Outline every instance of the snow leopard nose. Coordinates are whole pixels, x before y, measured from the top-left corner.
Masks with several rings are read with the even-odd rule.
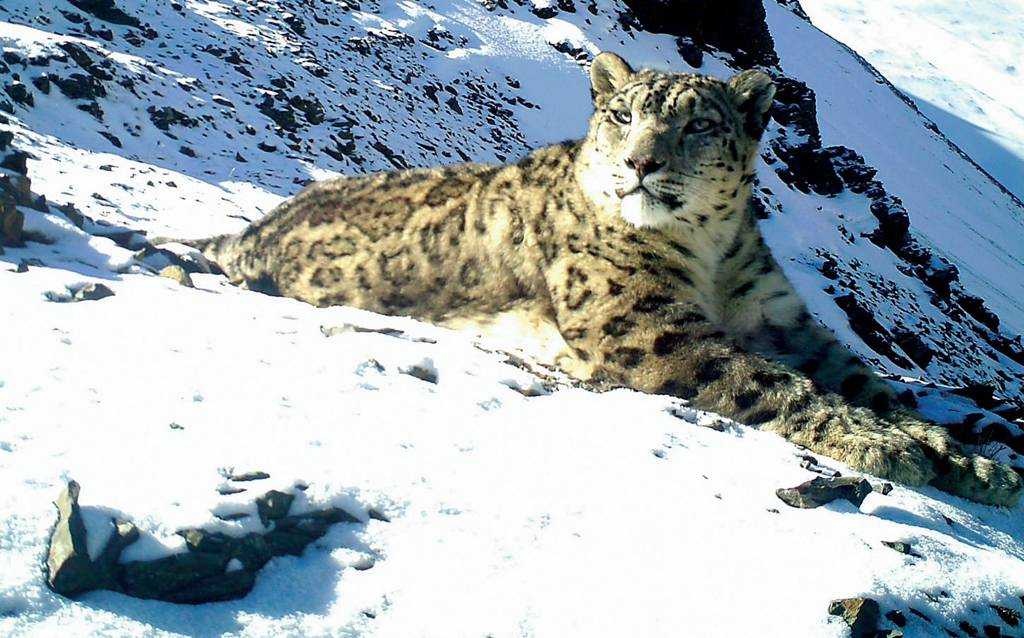
[[[665,162],[657,160],[649,156],[637,156],[625,159],[625,164],[636,172],[640,180],[653,173],[664,166]]]

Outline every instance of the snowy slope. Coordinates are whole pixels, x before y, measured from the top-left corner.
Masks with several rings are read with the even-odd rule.
[[[95,218],[80,230],[63,213],[21,207],[35,241],[0,254],[0,481],[0,565],[0,634],[89,634],[478,636],[649,635],[845,635],[846,627],[826,612],[830,600],[866,594],[907,617],[908,637],[992,625],[1014,634],[989,605],[1024,611],[1024,505],[1007,512],[975,506],[930,489],[870,495],[861,508],[837,504],[809,512],[786,508],[774,492],[815,476],[786,442],[735,424],[717,432],[714,416],[692,413],[672,399],[619,391],[601,395],[563,385],[533,398],[545,383],[459,336],[413,322],[340,308],[321,310],[232,288],[212,275],[195,275],[196,290],[148,274],[155,262],[132,259],[142,234],[201,236],[239,229],[311,180],[334,174],[472,160],[505,161],[534,146],[582,134],[589,110],[585,60],[602,48],[619,51],[636,64],[687,70],[674,36],[642,32],[625,6],[613,3],[193,1],[182,3],[119,3],[140,26],[109,24],[62,1],[5,0],[0,6],[0,77],[15,147],[28,151],[33,190]],[[780,109],[766,139],[761,179],[766,236],[817,317],[881,370],[944,384],[988,383],[1009,401],[1023,406],[1024,209],[856,58],[785,5],[765,4],[779,64],[772,72],[806,84],[817,98],[817,111]],[[88,512],[129,516],[145,533],[139,552],[173,549],[183,526],[250,531],[253,518],[227,523],[216,515],[254,509],[252,493],[223,497],[216,491],[230,470],[266,470],[266,489],[306,484],[309,503],[346,505],[366,522],[339,525],[298,558],[274,558],[245,600],[187,608],[99,592],[72,603],[46,590],[39,571],[57,493],[69,477],[81,482]],[[968,402],[915,384],[922,410],[934,417],[979,426],[996,423],[1019,442],[1019,428]],[[845,177],[837,192],[801,182],[816,173],[793,159],[801,146]],[[65,305],[46,301],[85,281],[102,281],[117,294],[107,299]],[[878,240],[878,202],[909,217],[909,233]],[[399,327],[437,343],[352,331],[327,337],[320,328],[345,325]],[[700,71],[728,76],[729,54],[707,55]],[[850,175],[853,166],[876,171],[867,195]],[[880,541],[910,541],[919,557],[898,554]],[[416,366],[437,372],[437,384],[403,373]],[[391,523],[365,519],[369,507],[387,512]],[[991,452],[1020,463],[1018,455],[997,443]],[[837,151],[840,145],[864,157],[860,164]]]
[[[600,395],[565,387],[529,399],[512,388],[540,390],[540,380],[450,333],[411,322],[341,308],[318,310],[294,301],[242,292],[215,276],[197,275],[195,291],[160,278],[130,276],[112,283],[117,296],[94,302],[55,305],[40,298],[40,289],[60,289],[77,276],[59,269],[34,269],[22,274],[1,272],[6,300],[3,315],[1,481],[0,518],[0,633],[7,635],[185,635],[574,636],[578,635],[697,636],[843,636],[846,627],[826,613],[830,599],[867,594],[909,617],[908,635],[930,635],[934,626],[1001,624],[989,603],[1018,609],[1016,596],[1024,589],[1024,521],[1020,513],[973,505],[930,489],[870,495],[859,510],[843,501],[814,511],[790,509],[775,497],[775,489],[812,478],[797,449],[775,436],[736,426],[712,429],[715,418],[682,408],[676,400],[620,391]],[[198,525],[240,534],[256,523],[252,517],[227,524],[214,516],[250,511],[257,489],[307,483],[310,501],[384,510],[392,521],[337,525],[300,558],[276,558],[262,572],[252,593],[240,601],[188,607],[96,592],[72,603],[45,590],[39,567],[56,489],[67,476],[82,482],[83,505],[99,514],[130,516],[148,536],[144,553],[157,541],[180,546],[174,530]],[[241,495],[218,496],[225,470],[267,472],[271,477]],[[349,331],[326,338],[320,329],[347,325],[405,329],[410,339]],[[436,384],[402,373],[414,365],[436,372]],[[920,559],[893,551],[881,541],[908,541]]]
[[[968,5],[932,0],[903,0],[884,2],[853,0],[803,0],[802,5],[816,26],[859,52],[914,101],[952,139],[1015,194],[1024,199],[1024,105],[1024,4],[1019,0],[992,0]]]
[[[472,160],[501,161],[521,155],[530,147],[583,134],[589,108],[583,62],[600,48],[620,51],[637,64],[686,69],[674,37],[642,33],[623,6],[582,3],[571,11],[460,0],[433,10],[414,3],[306,4],[281,2],[195,2],[180,10],[150,2],[131,11],[147,27],[133,28],[90,21],[53,3],[4,2],[11,23],[1,36],[8,54],[6,86],[24,85],[33,106],[11,100],[18,146],[32,151],[32,174],[50,200],[73,203],[93,218],[159,235],[196,236],[239,229],[311,180],[333,174]],[[890,196],[904,202],[885,209],[906,209],[919,260],[914,264],[860,237],[880,226],[867,198],[803,192],[772,178],[772,167],[762,166],[769,211],[783,206],[796,215],[767,222],[776,252],[794,261],[791,273],[817,316],[883,371],[954,385],[983,382],[1024,410],[1024,346],[1018,336],[1024,328],[1024,208],[952,150],[919,114],[901,103],[845,51],[788,10],[769,1],[772,29],[782,59],[780,69],[822,95],[820,154],[837,144],[860,153]],[[880,328],[847,321],[852,309],[835,300],[848,295],[872,315]],[[813,271],[836,257],[842,286]],[[730,75],[722,60],[708,56],[702,71]],[[786,143],[799,136],[789,122],[774,137]],[[954,267],[963,283],[944,290]],[[909,345],[899,333],[907,329],[917,334]],[[817,39],[809,56],[803,39]],[[903,343],[879,349],[877,340]]]

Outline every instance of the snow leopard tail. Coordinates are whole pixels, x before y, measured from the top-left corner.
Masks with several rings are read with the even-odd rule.
[[[267,278],[265,274],[265,265],[262,259],[255,259],[253,253],[244,251],[241,244],[245,234],[225,234],[201,239],[153,238],[150,243],[155,246],[166,243],[178,243],[197,249],[210,263],[212,271],[224,274],[235,284],[244,284],[251,289],[276,294],[274,290],[262,290],[267,287],[263,283]]]

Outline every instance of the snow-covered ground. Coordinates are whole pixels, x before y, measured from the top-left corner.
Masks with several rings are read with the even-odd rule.
[[[1024,2],[1020,0],[987,0],[983,2],[950,2],[946,0],[802,0],[802,5],[816,26],[857,51],[914,101],[922,112],[938,124],[941,130],[1014,193],[1024,200]]]
[[[774,494],[817,475],[802,467],[800,451],[774,436],[698,414],[672,399],[622,391],[600,394],[564,385],[538,397],[541,381],[465,337],[417,323],[343,308],[322,309],[232,288],[213,275],[195,275],[196,290],[144,273],[126,249],[99,235],[126,228],[164,235],[199,236],[238,229],[314,177],[471,159],[503,162],[530,147],[581,134],[589,111],[586,79],[577,57],[612,48],[638,64],[685,69],[672,38],[624,28],[617,3],[586,4],[544,18],[564,2],[488,10],[480,2],[302,3],[286,0],[120,3],[159,32],[128,44],[134,29],[87,19],[93,33],[110,28],[113,40],[87,33],[64,2],[5,0],[0,6],[0,47],[25,62],[8,61],[4,83],[44,74],[103,76],[102,117],[80,110],[91,102],[33,88],[35,107],[16,105],[6,126],[29,153],[33,189],[112,225],[79,231],[61,215],[24,209],[27,228],[54,242],[4,249],[0,269],[0,635],[64,635],[695,636],[844,636],[848,629],[828,612],[829,600],[866,595],[907,617],[906,636],[949,635],[962,621],[1012,632],[989,605],[1024,611],[1024,505],[1007,511],[977,506],[930,489],[872,493],[859,509],[840,502],[815,510],[790,510]],[[958,265],[964,285],[997,312],[1008,337],[1024,329],[1024,212],[853,58],[788,9],[768,1],[768,21],[785,71],[816,90],[823,142],[857,149],[910,212],[913,233],[937,255]],[[774,173],[775,161],[760,168],[772,216],[763,223],[767,237],[817,317],[880,369],[950,383],[971,379],[993,382],[1010,399],[1022,397],[1022,365],[989,347],[976,321],[945,309],[903,263],[862,236],[877,226],[866,199],[846,191],[833,198],[793,190]],[[70,477],[80,482],[87,514],[128,516],[145,532],[136,554],[174,551],[180,528],[197,526],[237,533],[254,530],[253,499],[267,489],[307,484],[302,503],[344,506],[365,522],[338,525],[298,557],[273,559],[244,600],[187,607],[96,591],[72,602],[45,589],[41,567],[57,494]],[[871,350],[832,299],[854,293],[888,330],[910,324],[937,353],[931,365],[903,367]],[[84,281],[103,281],[116,295],[102,300],[62,304],[47,300]],[[220,496],[225,473],[253,470],[271,475],[242,494]],[[929,400],[922,408],[954,421],[976,407]],[[413,338],[322,329],[349,325],[401,328]],[[162,129],[149,109],[172,107],[190,118]],[[843,276],[833,282],[820,273],[825,252],[836,259]],[[75,62],[66,45],[82,47],[99,68]],[[703,72],[729,75],[723,59],[708,57]],[[908,541],[917,557],[897,553],[881,541]],[[435,372],[436,384],[406,373],[417,368]],[[367,519],[370,507],[385,512],[391,522]],[[769,138],[791,134],[773,123]],[[234,523],[216,517],[249,512]]]
[[[530,398],[543,386],[536,378],[458,335],[413,322],[341,308],[323,309],[231,288],[219,277],[198,274],[196,290],[145,275],[110,276],[115,297],[66,305],[45,301],[40,291],[62,290],[82,277],[61,268],[30,268],[27,273],[0,271],[5,300],[0,338],[0,485],[0,635],[184,635],[603,636],[844,636],[845,625],[825,613],[831,599],[867,594],[909,616],[909,635],[928,635],[930,625],[907,610],[917,608],[939,626],[999,624],[988,602],[1012,606],[1024,586],[1024,520],[1019,512],[976,506],[931,489],[871,494],[859,510],[843,501],[817,510],[792,510],[775,497],[775,488],[793,486],[817,475],[801,467],[801,452],[776,436],[733,425],[714,430],[715,417],[690,411],[672,399],[622,391],[601,394],[565,387]],[[188,607],[98,592],[73,603],[46,590],[39,565],[55,511],[50,503],[68,477],[80,481],[86,510],[131,517],[148,536],[144,551],[159,538],[173,547],[177,528],[200,526],[239,533],[257,524],[253,518],[228,524],[213,515],[250,511],[256,491],[307,483],[310,503],[336,503],[359,513],[374,506],[392,520],[338,525],[299,558],[275,558],[259,576],[255,590],[241,601]],[[219,496],[224,471],[266,471],[271,477],[242,495]],[[409,338],[347,331],[327,337],[321,329],[350,325],[404,329]],[[908,541],[920,558],[899,554],[881,541]],[[402,372],[415,365],[436,372],[436,384]],[[93,245],[115,263],[125,256],[103,239]],[[51,257],[42,249],[8,250],[7,258]]]

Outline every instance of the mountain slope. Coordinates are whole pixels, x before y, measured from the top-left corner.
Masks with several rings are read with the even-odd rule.
[[[853,0],[806,0],[802,3],[816,26],[860,52],[904,92],[961,147],[1019,197],[1024,197],[1024,111],[1019,104],[1024,93],[1024,71],[1019,67],[1024,50],[1024,6],[1019,0],[999,0],[966,7],[950,3],[916,0],[876,3]]]
[[[668,398],[555,386],[460,337],[411,322],[343,309],[320,310],[227,287],[221,278],[194,273],[195,290],[150,275],[176,257],[149,248],[145,235],[201,236],[238,230],[312,179],[338,174],[455,162],[511,160],[533,146],[582,135],[589,109],[585,64],[599,49],[617,50],[635,64],[729,75],[740,65],[763,64],[782,87],[759,167],[763,231],[816,317],[883,372],[922,379],[905,385],[926,415],[956,424],[955,433],[1021,465],[1024,352],[1024,208],[859,57],[814,28],[794,3],[767,2],[753,17],[746,51],[739,51],[710,8],[698,34],[687,24],[650,22],[666,3],[602,3],[217,1],[125,4],[9,0],[0,5],[1,128],[27,157],[5,151],[4,185],[20,189],[27,244],[5,246],[0,277],[5,330],[0,338],[0,473],[13,489],[2,495],[0,621],[4,633],[44,634],[70,626],[74,633],[481,635],[635,634],[760,635],[843,635],[847,627],[828,613],[829,600],[867,594],[907,618],[907,636],[989,625],[1015,631],[990,605],[1021,611],[1024,512],[978,507],[929,489],[870,495],[861,508],[837,503],[811,512],[788,509],[773,493],[826,471],[785,442],[738,425],[722,426]],[[192,525],[239,534],[255,529],[253,494],[220,495],[227,474],[244,468],[265,470],[268,488],[305,492],[309,502],[351,506],[362,522],[337,526],[300,557],[272,560],[247,599],[186,609],[100,591],[71,604],[45,590],[38,569],[54,514],[50,503],[68,477],[80,481],[89,516],[131,517],[154,556],[181,548],[175,531]],[[88,280],[110,286],[111,298],[62,305]],[[406,329],[405,337],[358,330],[330,330],[348,324]],[[26,167],[33,190],[61,208],[27,197],[19,175]],[[909,540],[918,556],[899,554],[880,542]],[[926,383],[973,387],[962,397]],[[371,507],[386,511],[391,523],[366,519]]]

